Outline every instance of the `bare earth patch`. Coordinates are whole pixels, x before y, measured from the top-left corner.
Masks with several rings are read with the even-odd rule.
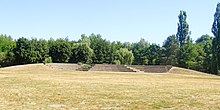
[[[16,109],[21,110],[40,109],[47,110],[62,109],[60,110],[95,109],[145,109],[162,109],[203,110],[215,110],[220,109],[220,76],[209,75],[202,73],[198,73],[194,71],[181,71],[181,69],[171,70],[172,73],[161,74],[125,73],[86,72],[66,71],[58,71],[49,69],[40,64],[31,66],[17,67],[4,69],[0,69],[0,110],[12,110]]]

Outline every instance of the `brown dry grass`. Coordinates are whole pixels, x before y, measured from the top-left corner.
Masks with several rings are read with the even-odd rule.
[[[208,110],[206,109],[215,110],[220,109],[220,77],[211,75],[202,74],[191,71],[187,72],[177,68],[175,70],[171,70],[172,73],[156,74],[130,73],[116,73],[94,72],[85,72],[63,71],[51,70],[40,63],[39,65],[32,65],[20,67],[12,67],[4,69],[0,69],[0,109],[2,110],[19,109],[17,110],[35,109],[39,110],[40,109],[46,110],[55,109],[73,109],[71,110],[80,109],[181,109]]]

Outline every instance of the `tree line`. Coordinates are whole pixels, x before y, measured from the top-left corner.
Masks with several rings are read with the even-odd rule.
[[[214,16],[214,20],[212,28],[213,37],[206,34],[201,36],[194,43],[191,37],[189,28],[189,24],[187,22],[187,15],[185,11],[180,11],[178,24],[177,33],[167,37],[162,46],[152,43],[147,42],[143,37],[139,42],[134,43],[115,41],[111,42],[105,39],[99,34],[92,34],[89,36],[82,34],[80,39],[77,41],[72,41],[67,38],[53,39],[52,38],[48,40],[32,38],[33,39],[28,39],[23,37],[13,40],[11,36],[4,35],[0,35],[0,67],[22,64],[39,63],[48,63],[52,62],[59,63],[74,63],[97,64],[101,64],[105,63],[108,64],[147,65],[170,65],[182,67],[196,70],[200,71],[214,74],[218,74],[220,69],[220,4],[218,4]]]

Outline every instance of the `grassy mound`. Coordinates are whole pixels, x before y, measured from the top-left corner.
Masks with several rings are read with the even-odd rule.
[[[8,67],[0,68],[0,71],[35,71],[48,70],[52,70],[52,69],[45,65],[41,63],[39,64],[28,64],[24,65],[12,66]]]
[[[210,74],[209,74],[197,71],[183,68],[177,67],[172,67],[169,72],[169,73],[173,73],[187,75],[212,75]]]

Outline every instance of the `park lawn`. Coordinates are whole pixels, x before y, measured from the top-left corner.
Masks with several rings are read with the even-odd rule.
[[[0,70],[0,110],[8,110],[12,109],[23,110],[35,110],[33,109],[51,110],[55,109],[64,110],[68,109],[73,110],[82,109],[86,110],[91,109],[103,109],[107,110],[112,109],[179,109],[209,110],[207,109],[214,110],[220,109],[220,77],[218,76],[202,74],[198,74],[164,73],[156,74],[150,73],[146,74],[142,73],[121,73],[99,72],[82,72],[70,71],[48,70],[18,70],[14,71],[6,70]]]

